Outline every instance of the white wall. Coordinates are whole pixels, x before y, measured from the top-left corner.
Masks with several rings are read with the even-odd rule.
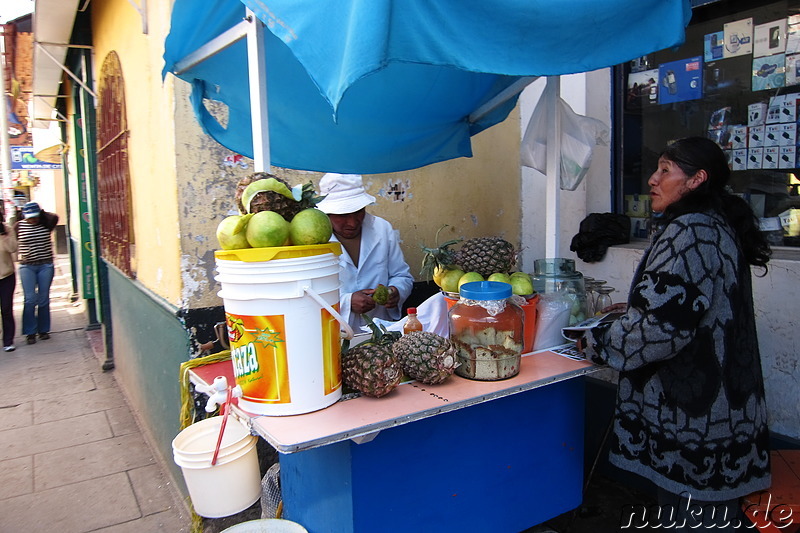
[[[800,315],[800,252],[793,250],[776,250],[767,275],[763,277],[753,277],[758,334],[772,431],[800,440],[800,359],[799,355],[800,335],[797,320]],[[589,173],[575,192],[560,191],[560,230],[559,239],[561,256],[576,259],[577,268],[585,275],[605,280],[618,291],[611,295],[615,301],[625,301],[632,276],[642,256],[645,242],[610,248],[602,262],[589,264],[581,261],[569,249],[569,243],[577,231],[579,223],[588,213],[611,211],[610,147],[597,146],[594,151]],[[532,272],[534,259],[544,257],[546,232],[545,221],[545,176],[530,168],[522,167],[522,269]],[[606,69],[585,74],[561,77],[562,96],[576,111],[610,124],[610,71]],[[520,96],[522,135],[544,86],[544,80],[538,80]]]

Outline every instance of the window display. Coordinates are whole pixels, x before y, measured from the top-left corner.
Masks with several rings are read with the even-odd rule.
[[[649,205],[643,201],[649,190],[647,181],[655,167],[659,153],[671,140],[691,135],[704,135],[718,143],[728,156],[732,171],[731,188],[749,201],[774,246],[800,246],[800,164],[798,160],[800,87],[800,0],[767,1],[739,0],[720,0],[694,8],[684,45],[645,56],[617,67],[615,80],[619,88],[615,116],[616,133],[622,141],[617,161],[617,211],[632,216],[632,237],[641,238],[651,226]]]

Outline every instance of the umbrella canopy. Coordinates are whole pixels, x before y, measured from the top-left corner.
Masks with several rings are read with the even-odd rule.
[[[270,156],[272,165],[296,169],[370,174],[405,170],[471,154],[471,136],[505,119],[516,103],[515,95],[483,116],[469,120],[472,113],[524,77],[584,72],[604,67],[682,43],[691,12],[688,0],[538,0],[467,0],[280,0],[175,0],[170,33],[165,42],[165,73],[174,72],[182,59],[242,20],[247,6],[265,25],[264,47],[269,113]],[[177,74],[192,85],[192,104],[204,130],[228,149],[253,157],[246,43],[239,41],[211,57]],[[223,102],[229,108],[223,125],[204,106],[205,99]]]

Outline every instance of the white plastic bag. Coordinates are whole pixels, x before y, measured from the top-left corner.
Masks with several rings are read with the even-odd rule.
[[[570,318],[570,313],[573,301],[565,290],[551,293],[540,293],[539,301],[537,305],[538,316],[537,327],[533,351],[546,349],[566,343],[562,335],[562,328],[568,326]]]
[[[564,190],[575,190],[583,179],[590,166],[593,148],[597,144],[607,145],[609,138],[609,128],[599,120],[578,115],[572,109],[560,96],[557,101],[557,109],[561,116],[561,134],[560,187]],[[537,104],[526,129],[521,145],[521,163],[546,174],[547,162],[548,120],[549,111],[546,98],[542,97]]]

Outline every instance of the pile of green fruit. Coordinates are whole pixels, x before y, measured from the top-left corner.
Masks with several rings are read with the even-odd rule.
[[[512,286],[513,295],[528,296],[534,293],[532,280],[529,274],[514,270],[517,260],[517,250],[511,243],[499,237],[481,237],[465,240],[459,249],[454,251],[450,247],[461,242],[461,240],[452,240],[432,248],[422,246],[424,254],[421,273],[423,277],[432,279],[445,292],[457,293],[464,283],[476,281],[496,281],[508,283]]]
[[[314,206],[323,198],[316,195],[311,182],[300,187],[290,188],[287,182],[271,174],[260,172],[242,179],[237,186],[236,201],[241,214],[227,217],[221,221],[217,228],[216,234],[220,247],[225,250],[295,245],[311,245],[328,243],[332,235],[332,227],[329,217]]]

